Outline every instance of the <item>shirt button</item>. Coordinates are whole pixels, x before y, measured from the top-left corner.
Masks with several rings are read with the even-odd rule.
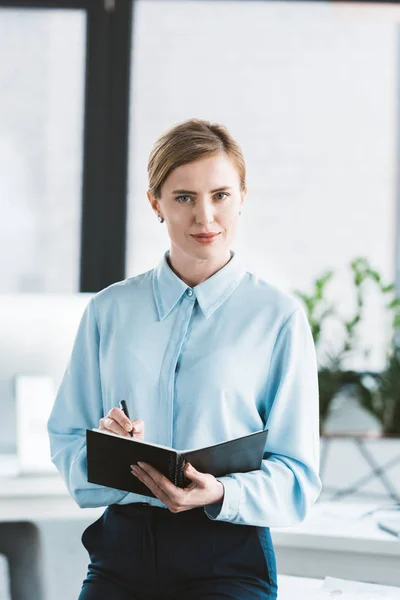
[[[187,292],[186,292],[189,297],[191,297],[193,295],[193,291],[192,289],[188,289]]]

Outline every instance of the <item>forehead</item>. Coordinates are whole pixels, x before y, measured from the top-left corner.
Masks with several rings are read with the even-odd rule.
[[[192,162],[179,166],[170,173],[164,184],[165,189],[171,190],[176,187],[185,188],[192,190],[214,188],[225,186],[234,186],[240,184],[240,178],[236,166],[226,153],[219,153],[219,154],[208,156]]]

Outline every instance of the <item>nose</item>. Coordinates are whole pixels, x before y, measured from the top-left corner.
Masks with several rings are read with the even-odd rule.
[[[213,222],[214,218],[214,208],[211,202],[207,201],[202,201],[198,200],[195,205],[194,210],[194,215],[196,223],[203,225]]]

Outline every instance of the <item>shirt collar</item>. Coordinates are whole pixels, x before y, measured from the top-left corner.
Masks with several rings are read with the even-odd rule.
[[[209,318],[222,303],[226,300],[239,284],[246,272],[243,262],[235,252],[231,251],[232,258],[227,264],[212,276],[192,289],[205,318]],[[179,278],[172,270],[167,261],[169,250],[164,253],[163,257],[153,272],[153,290],[158,312],[159,319],[162,320],[168,315],[184,294],[190,287]]]

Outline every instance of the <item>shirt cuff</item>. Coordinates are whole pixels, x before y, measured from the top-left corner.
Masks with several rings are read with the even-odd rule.
[[[239,509],[241,490],[240,483],[235,479],[229,476],[224,476],[215,478],[222,483],[224,487],[224,496],[221,502],[204,506],[204,511],[209,518],[213,520],[228,521],[233,521],[237,516]]]

